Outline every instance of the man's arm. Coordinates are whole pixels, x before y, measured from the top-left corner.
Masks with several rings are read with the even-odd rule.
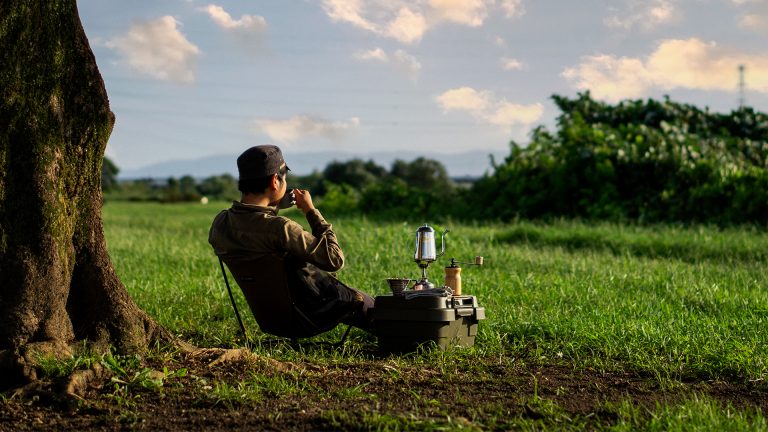
[[[296,205],[305,215],[312,231],[311,235],[298,224],[292,221],[288,221],[285,226],[285,244],[289,253],[310,263],[325,271],[334,272],[339,270],[343,267],[344,257],[331,224],[325,220],[320,212],[314,207],[309,191],[295,189]]]

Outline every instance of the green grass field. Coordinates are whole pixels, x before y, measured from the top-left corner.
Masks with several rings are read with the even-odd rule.
[[[462,275],[465,294],[475,294],[486,311],[474,348],[443,353],[429,352],[383,360],[373,355],[376,339],[357,331],[343,350],[299,350],[257,344],[272,337],[260,334],[239,292],[235,292],[258,352],[280,360],[306,362],[324,365],[375,365],[385,360],[397,364],[436,364],[452,373],[486,373],[491,380],[494,372],[482,366],[491,363],[564,368],[575,374],[591,372],[628,374],[654,383],[659,392],[667,392],[686,383],[727,383],[745,391],[757,391],[765,401],[768,372],[768,272],[768,233],[750,228],[717,229],[712,227],[640,226],[562,221],[546,224],[518,222],[508,224],[418,220],[374,221],[362,217],[325,215],[333,224],[347,259],[339,278],[374,295],[387,293],[385,277],[417,277],[418,269],[412,261],[415,231],[424,222],[450,231],[446,256],[469,262],[476,254],[486,257],[484,267],[464,267]],[[242,342],[215,256],[207,242],[208,227],[215,214],[229,204],[183,205],[107,203],[104,208],[104,222],[109,250],[117,272],[139,305],[173,332],[200,346],[236,346]],[[553,415],[542,419],[479,412],[472,422],[478,429],[559,427],[671,430],[697,428],[766,429],[765,413],[754,406],[726,406],[707,397],[694,394],[676,401],[658,403],[651,409],[640,410],[630,399],[609,408],[615,415],[599,421],[565,415],[564,421],[555,402],[545,406]],[[415,408],[409,415],[380,413],[364,420],[369,430],[460,428],[464,427]],[[339,428],[355,428],[361,424],[342,416],[333,420]],[[444,260],[430,268],[431,279],[441,282]],[[220,398],[231,398],[232,388],[220,387]],[[332,342],[342,335],[339,328],[325,338]],[[285,214],[301,222],[302,216],[294,211]],[[534,393],[538,407],[547,400]],[[250,387],[241,385],[238,398]]]

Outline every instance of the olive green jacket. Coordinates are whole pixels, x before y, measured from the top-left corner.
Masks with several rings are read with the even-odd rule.
[[[325,221],[319,210],[313,209],[305,214],[312,232],[308,232],[299,224],[293,220],[277,215],[277,207],[252,205],[234,201],[231,208],[219,213],[212,224],[209,234],[209,242],[213,247],[216,254],[224,259],[229,258],[258,258],[268,254],[275,254],[292,257],[328,272],[336,272],[343,267],[344,257],[331,224]],[[265,268],[265,272],[278,270]]]
[[[226,262],[246,261],[253,264],[247,270],[261,275],[264,281],[285,280],[293,307],[311,322],[309,333],[328,330],[350,315],[359,305],[352,296],[353,291],[325,272],[334,272],[340,270],[344,263],[344,257],[331,224],[327,223],[318,210],[311,210],[306,214],[312,233],[305,231],[301,225],[290,219],[278,215],[275,207],[259,206],[233,202],[232,207],[219,213],[214,220],[209,233],[209,242],[218,256]],[[275,266],[273,260],[258,260],[266,255],[280,258],[283,265]],[[285,286],[275,286],[270,289],[286,289]],[[280,332],[293,331],[281,327]]]

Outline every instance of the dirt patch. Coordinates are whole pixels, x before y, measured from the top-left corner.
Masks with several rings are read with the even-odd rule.
[[[441,366],[405,365],[389,359],[340,364],[278,363],[271,359],[242,357],[210,366],[215,356],[174,359],[173,365],[151,365],[156,369],[185,367],[187,375],[167,379],[162,389],[127,388],[113,381],[92,390],[79,401],[44,398],[19,399],[11,397],[0,403],[0,430],[218,430],[245,429],[272,430],[324,430],[357,429],[394,422],[414,429],[429,422],[450,423],[481,429],[506,429],[514,419],[526,418],[540,421],[544,425],[576,420],[588,426],[609,425],[617,421],[617,414],[609,407],[627,401],[651,410],[658,404],[672,404],[700,395],[741,409],[756,408],[768,413],[768,390],[764,383],[704,381],[661,386],[658,382],[636,373],[583,370],[563,365],[529,365],[513,359],[492,357],[474,359],[470,370]]]

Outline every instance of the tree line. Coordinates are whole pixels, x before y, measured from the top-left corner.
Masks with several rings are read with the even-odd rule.
[[[613,105],[597,101],[587,92],[572,98],[552,96],[560,112],[554,132],[541,125],[532,130],[530,143],[525,147],[511,141],[509,156],[499,163],[491,159],[492,171],[470,185],[456,185],[440,162],[425,157],[409,161],[396,160],[388,170],[371,160],[335,161],[307,176],[289,175],[289,184],[311,190],[326,211],[335,213],[356,212],[386,216],[420,216],[507,220],[517,218],[542,219],[566,217],[571,218],[649,222],[702,222],[722,225],[748,223],[765,225],[768,220],[768,116],[747,106],[724,115],[691,105],[674,102],[669,99],[624,101]],[[197,200],[204,196],[210,199],[235,199],[239,196],[233,176],[221,175],[197,181],[189,176],[160,182],[148,179],[117,183],[103,178],[107,199],[147,199],[167,202]]]
[[[425,158],[418,158],[412,161],[395,160],[388,170],[371,160],[354,159],[346,161],[333,161],[322,170],[301,177],[289,172],[288,181],[290,187],[298,187],[310,190],[326,210],[335,213],[358,212],[383,212],[390,216],[401,214],[400,208],[407,208],[424,214],[434,208],[441,199],[441,194],[454,194],[459,187],[449,176],[444,166],[438,161]],[[228,174],[208,177],[200,180],[188,175],[179,178],[171,177],[164,179],[147,178],[123,181],[116,180],[119,170],[113,162],[105,158],[102,173],[102,183],[105,200],[176,202],[207,200],[236,200],[241,195],[237,189],[237,179]]]

